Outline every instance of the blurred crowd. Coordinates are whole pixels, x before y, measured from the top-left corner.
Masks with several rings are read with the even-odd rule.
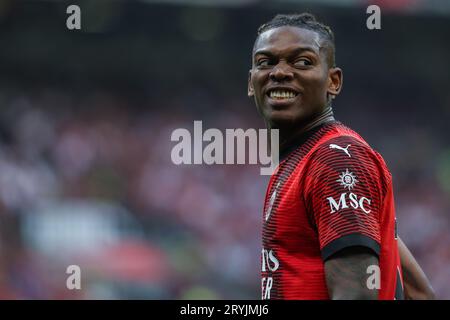
[[[0,196],[3,236],[0,275],[3,295],[21,298],[41,298],[70,297],[79,293],[66,290],[66,267],[71,264],[79,265],[83,273],[83,289],[79,294],[86,298],[114,297],[169,298],[203,297],[258,298],[259,265],[260,211],[266,182],[256,166],[202,166],[174,165],[170,160],[171,148],[176,144],[170,140],[171,132],[178,127],[192,130],[193,121],[172,116],[170,111],[138,111],[112,95],[97,93],[77,103],[61,92],[46,90],[32,97],[22,93],[8,97],[3,96],[0,166]],[[217,126],[231,127],[242,121],[238,115],[224,111]]]

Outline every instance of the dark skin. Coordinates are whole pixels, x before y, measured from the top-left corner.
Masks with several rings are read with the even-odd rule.
[[[316,126],[334,119],[330,103],[341,91],[343,80],[342,70],[334,66],[329,47],[317,32],[296,27],[284,26],[267,30],[258,37],[254,47],[252,67],[249,73],[248,95],[254,98],[258,110],[269,129],[279,129],[280,145],[281,152],[298,136]],[[366,282],[368,277],[367,268],[371,265],[378,265],[378,257],[372,250],[362,247],[349,247],[337,252],[323,263],[330,299],[378,299],[378,290],[368,288]],[[405,276],[405,290],[406,298],[432,298],[434,295],[426,277],[414,259],[402,242],[399,248]],[[272,96],[272,91],[290,92],[290,96],[281,98]]]
[[[345,248],[335,254],[325,261],[324,266],[327,285],[330,298],[334,300],[374,300],[378,299],[378,289],[368,289],[367,282],[369,275],[367,271],[370,265],[374,265],[378,266],[378,258],[374,252],[370,249],[365,247],[356,247],[351,247]]]
[[[254,98],[259,112],[265,120],[267,127],[279,129],[281,150],[300,134],[332,118],[331,107],[329,103],[332,98],[339,94],[342,86],[342,69],[334,67],[330,68],[329,65],[326,46],[323,45],[320,37],[316,32],[295,27],[281,27],[266,31],[257,38],[253,58],[253,67],[250,71],[248,94]],[[268,93],[273,89],[290,90],[296,94],[296,98],[279,101],[269,98]]]
[[[404,285],[404,289],[405,299],[410,300],[432,300],[436,298],[434,291],[425,274],[411,253],[402,240],[398,237],[398,244],[401,263],[403,275]]]

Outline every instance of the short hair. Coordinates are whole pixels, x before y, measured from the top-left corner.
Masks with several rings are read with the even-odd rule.
[[[258,28],[256,41],[262,33],[272,29],[285,26],[291,26],[309,30],[314,31],[318,33],[321,39],[328,49],[328,63],[330,67],[335,67],[335,41],[334,34],[330,27],[319,21],[316,18],[313,14],[307,13],[302,13],[300,14],[280,14],[276,15],[273,19],[268,22],[263,24]]]

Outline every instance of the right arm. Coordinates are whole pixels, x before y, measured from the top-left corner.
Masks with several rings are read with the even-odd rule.
[[[410,300],[432,300],[436,298],[434,291],[427,277],[411,253],[403,242],[399,237],[398,239],[398,245],[402,269],[403,273],[404,287],[405,299]]]

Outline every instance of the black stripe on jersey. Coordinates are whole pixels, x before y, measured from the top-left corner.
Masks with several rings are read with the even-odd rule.
[[[321,250],[322,258],[324,261],[331,257],[332,255],[345,248],[355,246],[362,246],[371,249],[379,256],[380,252],[380,246],[378,242],[367,236],[360,234],[353,233],[339,238],[332,241],[328,244]]]

